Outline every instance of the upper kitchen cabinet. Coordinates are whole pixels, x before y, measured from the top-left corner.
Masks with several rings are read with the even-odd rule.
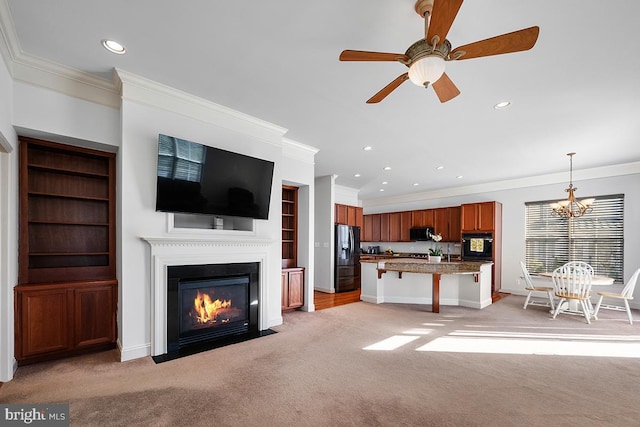
[[[463,204],[461,207],[461,226],[462,232],[485,231],[490,232],[499,227],[495,226],[500,222],[501,224],[502,208],[501,202],[483,202],[481,203]]]
[[[381,241],[381,214],[371,214],[369,215],[364,215],[363,220],[363,229],[361,233],[361,242],[377,242]]]
[[[341,204],[335,204],[335,223],[347,225],[356,226],[363,228],[364,224],[363,219],[363,210],[361,207],[345,205]]]
[[[445,208],[440,208],[434,209],[434,233],[442,235],[442,241],[449,242],[459,242],[461,237],[460,216],[460,207],[447,207]]]
[[[425,209],[421,210],[412,211],[412,227],[434,227],[434,209]]]

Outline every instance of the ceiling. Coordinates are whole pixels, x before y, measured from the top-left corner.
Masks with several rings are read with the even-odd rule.
[[[625,0],[598,1],[586,0],[489,0],[464,2],[447,37],[454,47],[535,25],[541,27],[537,44],[529,51],[448,63],[446,72],[462,93],[443,105],[433,91],[405,82],[378,105],[364,102],[407,69],[397,62],[339,62],[338,55],[345,49],[401,53],[424,35],[424,21],[414,10],[414,0],[232,1],[191,0],[187,2],[147,0],[111,0],[107,2],[80,0],[0,0],[7,1],[22,53],[111,79],[114,68],[119,68],[284,127],[289,139],[318,148],[315,176],[337,175],[336,184],[359,189],[362,201],[569,171],[566,153],[574,151],[574,171],[640,161],[640,57],[638,53],[640,2]],[[100,42],[107,37],[126,45],[127,55],[115,55],[103,49]],[[506,99],[512,103],[508,109],[496,110],[493,105]]]

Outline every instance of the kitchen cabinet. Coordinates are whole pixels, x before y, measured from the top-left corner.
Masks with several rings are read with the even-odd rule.
[[[446,207],[444,208],[440,208],[434,209],[434,233],[442,235],[442,241],[447,242],[459,242],[461,237],[460,220],[460,207]]]
[[[495,229],[495,225],[497,217],[497,209],[501,210],[501,205],[497,202],[481,202],[483,203],[463,204],[461,207],[461,227],[463,232],[483,231],[487,232],[491,232]]]
[[[364,225],[363,227],[364,229],[361,235],[361,242],[381,242],[381,230],[382,214],[371,214],[369,215],[364,215],[363,221]]]
[[[422,210],[416,210],[412,212],[412,227],[434,227],[434,209],[426,209]]]
[[[14,288],[16,313],[15,331],[16,335],[15,353],[19,366],[77,354],[86,349],[97,351],[114,347],[116,334],[117,280],[107,280],[105,281],[81,281],[73,283],[64,283],[25,285],[19,285]]]
[[[390,240],[390,213],[382,213],[384,214],[380,214],[380,241],[383,242],[389,242]]]
[[[501,246],[502,236],[502,204],[498,202],[481,202],[483,203],[465,204],[461,205],[461,217],[462,233],[469,232],[479,232],[492,233],[493,242],[492,249],[493,264],[492,269],[493,274],[492,281],[492,293],[499,291],[501,287],[501,260],[502,250]]]
[[[363,209],[360,207],[341,204],[335,204],[334,213],[334,222],[337,224],[341,224],[361,227],[361,231],[362,233],[363,221]]]
[[[403,242],[407,242],[411,241],[410,238],[410,229],[412,225],[412,211],[405,211],[400,213],[400,237],[399,241]]]
[[[401,219],[401,212],[395,212],[393,213],[389,213],[389,242],[397,242],[401,241],[401,226],[402,228]]]
[[[299,267],[297,268],[291,268],[283,269],[281,277],[282,279],[282,310],[292,310],[301,307],[304,302],[304,268]]]

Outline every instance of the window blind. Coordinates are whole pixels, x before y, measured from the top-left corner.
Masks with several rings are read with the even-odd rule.
[[[531,273],[549,272],[569,261],[584,261],[593,266],[596,275],[612,276],[618,284],[623,281],[624,236],[624,194],[597,196],[592,206],[593,211],[581,217],[568,219],[557,216],[549,206],[550,201],[525,202],[525,215],[526,265]]]

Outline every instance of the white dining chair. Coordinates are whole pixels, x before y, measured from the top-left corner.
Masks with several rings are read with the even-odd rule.
[[[628,281],[620,293],[604,292],[597,292],[600,297],[594,311],[594,316],[597,320],[597,316],[600,309],[605,309],[622,311],[626,311],[630,324],[633,324],[633,320],[628,301],[633,299],[633,293],[640,273],[640,269],[637,269]],[[608,304],[602,304],[604,298],[619,300],[623,300],[624,306]]]
[[[523,275],[525,282],[525,288],[528,292],[527,296],[524,303],[523,309],[526,309],[528,305],[534,305],[545,306],[549,307],[553,310],[555,309],[554,300],[554,288],[545,286],[535,286],[532,281],[530,274],[524,262],[520,262]],[[542,301],[531,294],[535,292],[542,292],[547,293],[548,301]]]
[[[567,263],[564,265],[574,266],[583,268],[587,270],[589,274],[594,275],[594,269],[591,265],[586,262],[582,261],[571,261]]]
[[[566,264],[554,270],[552,277],[554,288],[554,293],[559,300],[553,313],[554,320],[559,313],[570,311],[570,304],[563,304],[566,302],[574,301],[578,302],[587,323],[591,323],[590,319],[592,315],[590,303],[591,281],[593,276],[588,270],[582,267]]]

